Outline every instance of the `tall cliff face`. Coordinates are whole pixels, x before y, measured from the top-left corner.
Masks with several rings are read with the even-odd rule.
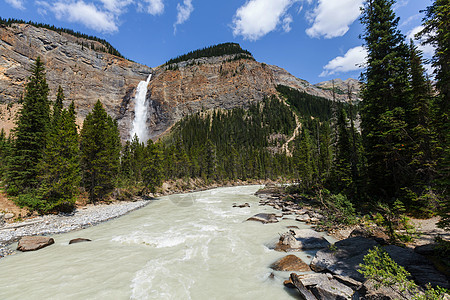
[[[64,33],[59,33],[54,31],[25,24],[14,24],[10,27],[0,26],[0,126],[8,129],[12,127],[13,117],[13,112],[17,111],[18,101],[23,93],[27,77],[35,59],[40,56],[45,65],[51,100],[56,98],[57,86],[62,85],[66,98],[65,105],[74,100],[80,123],[84,119],[98,99],[102,101],[108,113],[118,120],[123,139],[126,135],[130,127],[128,113],[129,102],[139,81],[145,80],[152,71],[149,67],[139,64],[105,53],[91,50],[91,46],[98,48],[102,46],[99,42],[83,39]]]
[[[187,115],[197,111],[220,108],[227,109],[238,107],[246,107],[254,101],[261,101],[263,98],[277,93],[276,85],[285,85],[313,95],[319,96],[332,100],[332,94],[330,90],[312,85],[306,81],[295,77],[280,67],[268,65],[249,59],[234,60],[234,54],[218,57],[195,59],[179,63],[169,70],[164,65],[154,69],[154,73],[148,88],[147,98],[151,104],[151,111],[148,121],[151,137],[155,138],[159,136],[178,120]],[[336,101],[346,101],[346,95],[336,93]]]

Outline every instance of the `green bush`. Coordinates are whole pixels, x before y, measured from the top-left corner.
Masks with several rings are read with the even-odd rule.
[[[366,279],[370,279],[376,281],[375,288],[379,288],[382,286],[391,288],[399,291],[402,296],[406,299],[410,299],[404,293],[415,295],[412,299],[419,300],[436,300],[445,299],[445,295],[448,291],[438,286],[434,288],[428,285],[424,293],[421,293],[421,290],[418,285],[407,278],[412,275],[401,266],[400,266],[390,257],[388,253],[381,248],[376,246],[367,253],[363,259],[364,263],[359,265],[360,266],[359,273],[363,274]]]

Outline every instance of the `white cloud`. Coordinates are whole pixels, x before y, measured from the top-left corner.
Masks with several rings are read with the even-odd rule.
[[[105,9],[116,14],[122,14],[124,9],[134,1],[132,0],[99,0],[102,2]]]
[[[163,0],[144,0],[144,1],[147,5],[146,9],[147,13],[151,14],[152,15],[161,15],[164,11],[164,5]],[[138,3],[138,7],[142,8],[140,9],[142,10],[143,5],[142,3]]]
[[[114,32],[118,30],[118,27],[116,23],[116,16],[111,12],[99,10],[93,3],[86,3],[82,0],[75,2],[69,2],[69,3],[60,1],[52,4],[46,4],[49,10],[51,10],[59,20],[63,19],[72,22],[77,22],[82,24],[89,28],[103,32]],[[41,6],[44,2],[40,2]]]
[[[233,18],[233,32],[234,36],[240,35],[249,40],[256,40],[276,29],[279,24],[281,23],[285,31],[289,31],[292,18],[287,13],[287,11],[293,3],[300,1],[298,0],[248,0],[244,5],[237,9],[235,16]]]
[[[24,10],[25,10],[24,1],[25,0],[5,0],[6,2],[12,6],[17,9]]]
[[[431,45],[430,44],[422,45],[422,40],[416,40],[415,35],[424,29],[424,27],[422,26],[417,26],[407,33],[407,41],[409,44],[409,40],[412,39],[415,41],[418,46],[419,50],[420,50],[423,52],[424,56],[429,58],[432,57],[435,51],[435,48]]]
[[[293,19],[291,15],[286,15],[283,20],[283,30],[286,32],[290,32],[291,30],[290,24],[293,22]]]
[[[344,56],[339,56],[329,61],[327,65],[323,67],[324,71],[318,76],[322,77],[339,73],[358,70],[363,68],[366,62],[367,57],[368,53],[366,49],[362,46],[358,46],[353,48],[352,48],[347,51]]]
[[[182,4],[178,3],[177,6],[177,19],[173,26],[174,26],[174,32],[176,32],[176,26],[181,24],[187,21],[189,18],[194,9],[193,5],[192,4],[192,0],[184,0]]]
[[[358,18],[361,12],[360,8],[363,4],[363,0],[319,0],[318,6],[310,13],[309,18],[313,23],[311,27],[306,30],[306,33],[311,37],[319,37],[323,36],[326,38],[332,38],[342,36],[349,30],[349,26]]]

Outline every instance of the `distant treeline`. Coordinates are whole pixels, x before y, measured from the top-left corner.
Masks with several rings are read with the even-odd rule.
[[[100,43],[105,47],[97,47],[92,43],[91,45],[87,45],[81,42],[82,47],[89,47],[93,50],[107,53],[123,58],[125,57],[106,40],[93,36],[74,31],[70,29],[55,27],[55,26],[42,23],[38,23],[30,21],[25,21],[20,19],[16,19],[12,18],[4,19],[0,17],[0,25],[10,26],[15,23],[24,24],[28,24],[39,28],[43,28],[51,30],[60,33],[64,33],[69,34],[78,38],[83,38],[89,40],[95,41]]]
[[[242,54],[236,57],[240,59],[244,58],[253,59],[252,54],[248,51],[241,48],[239,44],[235,43],[224,43],[220,44],[193,51],[169,60],[164,65],[169,65],[185,61],[192,59],[196,59],[204,57],[211,57],[236,54]]]

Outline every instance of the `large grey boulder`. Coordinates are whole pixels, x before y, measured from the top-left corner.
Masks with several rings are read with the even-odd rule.
[[[26,236],[24,237],[23,237],[19,240],[17,250],[24,252],[27,251],[34,251],[48,246],[52,244],[54,244],[54,239],[49,237],[41,236]]]
[[[321,249],[329,246],[330,244],[321,234],[311,229],[290,229],[290,231],[281,235],[278,243],[275,248],[276,251],[286,251],[284,252],[293,251],[298,251],[316,249]]]
[[[361,237],[353,237],[335,243],[333,247],[320,250],[317,252],[310,265],[311,269],[317,272],[327,271],[337,275],[346,276],[358,281],[364,281],[363,275],[358,272],[359,264],[363,262],[363,257],[367,254],[368,250],[379,244],[373,240]]]
[[[320,300],[345,299],[352,299],[354,293],[353,289],[342,283],[338,281],[330,274],[320,273],[314,274],[307,274],[301,275],[291,274],[290,279],[294,286],[300,291],[303,287],[314,295],[314,297]],[[296,280],[298,282],[296,285]],[[298,288],[299,285],[301,289]]]

